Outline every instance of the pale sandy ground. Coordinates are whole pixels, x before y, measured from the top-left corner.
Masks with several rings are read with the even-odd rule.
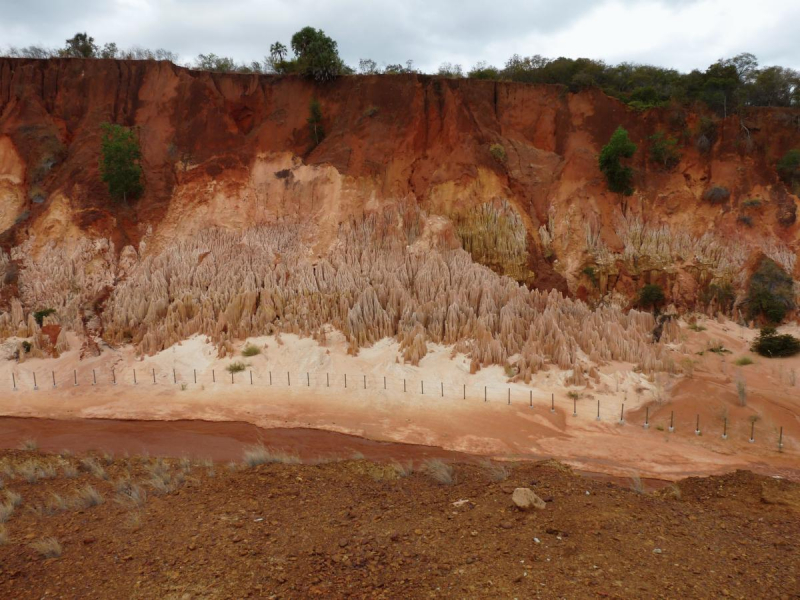
[[[746,351],[756,333],[729,322],[702,321],[707,330],[699,333],[684,328],[684,343],[675,346],[676,362],[686,361],[683,352],[695,362],[692,377],[660,375],[653,383],[624,364],[605,365],[590,389],[567,388],[563,383],[567,373],[555,370],[539,373],[530,384],[510,383],[502,368],[493,366],[470,376],[468,359],[446,347],[433,347],[417,368],[397,362],[398,344],[386,339],[356,356],[347,356],[342,335],[330,334],[326,346],[292,336],[252,338],[248,341],[263,349],[257,357],[217,359],[215,349],[198,336],[155,356],[136,359],[131,348],[105,349],[101,356],[78,361],[78,338],[72,340],[73,349],[59,358],[0,362],[0,415],[72,419],[77,418],[242,420],[263,427],[311,427],[358,435],[374,439],[434,445],[453,450],[511,458],[554,457],[586,470],[674,479],[689,475],[717,473],[747,467],[764,473],[800,478],[800,386],[793,385],[793,372],[800,374],[800,358],[767,361]],[[748,407],[739,407],[735,381],[739,374],[747,381]],[[232,377],[224,368],[236,359],[248,363],[247,370]],[[719,341],[733,354],[696,353]],[[755,359],[754,365],[735,367],[733,361],[746,353]],[[756,418],[756,442],[750,444],[751,418]],[[783,452],[778,453],[778,430],[784,426]],[[729,420],[727,441],[721,438],[723,417]],[[570,389],[582,394],[576,403],[567,394]],[[672,411],[675,415],[675,433],[668,432]],[[650,428],[644,429],[645,411],[649,410]],[[701,435],[694,434],[699,413]],[[556,412],[551,412],[551,393],[555,398]],[[12,371],[19,389],[12,391]],[[625,424],[619,423],[623,403]],[[34,371],[39,389],[33,390]],[[118,384],[112,384],[112,367]],[[74,387],[74,369],[79,385]]]

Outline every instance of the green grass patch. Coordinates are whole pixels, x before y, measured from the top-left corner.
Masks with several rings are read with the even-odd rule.
[[[249,357],[255,356],[261,354],[261,349],[256,346],[252,344],[247,344],[241,352],[242,356]]]

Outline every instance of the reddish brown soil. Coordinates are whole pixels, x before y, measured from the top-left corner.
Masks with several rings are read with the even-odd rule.
[[[455,464],[455,485],[439,485],[421,470],[401,479],[391,467],[362,460],[311,465],[272,464],[232,471],[219,466],[211,477],[205,467],[169,461],[167,469],[174,475],[184,470],[185,482],[166,496],[150,493],[144,506],[136,511],[114,501],[114,480],[128,474],[136,482],[148,479],[153,460],[135,458],[105,463],[109,482],[82,471],[76,479],[66,479],[60,465],[56,477],[30,484],[17,477],[5,483],[24,498],[6,525],[8,544],[0,547],[0,598],[217,598],[246,597],[481,598],[514,597],[571,598],[592,597],[639,598],[672,597],[796,598],[800,589],[800,485],[743,472],[705,479],[690,479],[655,493],[640,494],[614,484],[578,477],[556,462],[515,465],[505,481],[493,481],[486,466]],[[55,492],[66,498],[89,483],[106,498],[100,506],[45,516],[36,510]],[[511,506],[511,493],[516,486],[532,487],[547,503],[544,510],[524,514]],[[29,460],[78,464],[78,460],[27,452],[3,452],[0,461],[14,466]],[[55,536],[63,546],[60,558],[42,559],[29,545],[46,536]]]
[[[358,453],[371,460],[419,460],[430,458],[465,460],[469,455],[432,446],[379,441],[317,429],[297,428],[261,428],[245,422],[177,421],[135,421],[104,419],[84,419],[68,420],[0,417],[0,449],[17,449],[25,440],[34,439],[41,451],[82,453],[89,451],[99,451],[117,454],[143,454],[223,461],[240,460],[247,446],[259,443],[272,447],[289,449],[304,459],[335,458],[349,458]]]

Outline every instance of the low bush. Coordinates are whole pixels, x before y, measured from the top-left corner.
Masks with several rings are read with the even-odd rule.
[[[227,366],[226,369],[229,373],[236,373],[244,371],[246,368],[246,364],[240,361],[235,361]]]
[[[793,279],[779,265],[765,256],[751,278],[745,303],[750,320],[761,316],[771,323],[780,323],[788,311],[794,308],[794,300]]]
[[[757,198],[749,198],[742,201],[741,204],[742,208],[755,208],[760,207],[762,203],[761,199]]]
[[[729,190],[722,186],[714,186],[705,191],[703,199],[708,202],[715,205],[722,204],[728,201],[731,195]]]
[[[504,146],[498,143],[490,145],[490,153],[494,159],[503,164],[507,161],[507,155]]]
[[[765,327],[761,329],[759,336],[754,342],[751,347],[752,350],[762,356],[770,358],[785,357],[792,356],[800,352],[800,340],[789,334],[778,334],[775,328],[771,327]]]
[[[752,365],[754,361],[749,357],[747,356],[742,356],[735,361],[736,366],[743,366]]]
[[[800,182],[800,149],[791,149],[785,154],[777,164],[776,168],[781,178],[787,185],[791,187]]]
[[[737,222],[741,223],[746,226],[748,227],[752,227],[753,225],[753,220],[751,216],[745,215],[739,215],[737,219]]]
[[[252,344],[247,344],[241,352],[242,356],[249,357],[255,356],[261,354],[261,349],[256,346]]]

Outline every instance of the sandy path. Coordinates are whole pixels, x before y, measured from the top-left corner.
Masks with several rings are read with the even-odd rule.
[[[510,457],[555,457],[587,470],[623,474],[635,471],[649,477],[672,478],[744,468],[800,478],[800,428],[798,392],[787,380],[800,360],[762,361],[739,370],[730,364],[749,344],[742,329],[709,321],[707,333],[687,332],[687,348],[696,363],[692,379],[663,376],[651,384],[628,365],[603,366],[599,380],[576,401],[567,396],[563,371],[540,372],[530,385],[509,383],[500,366],[470,374],[467,358],[451,355],[451,348],[434,347],[417,368],[396,362],[397,344],[385,340],[353,357],[346,355],[343,341],[332,334],[324,348],[312,340],[284,335],[280,344],[273,338],[251,339],[263,352],[251,358],[217,359],[214,349],[197,337],[144,360],[136,360],[130,348],[106,351],[99,357],[78,361],[76,349],[54,359],[0,364],[0,380],[8,384],[0,397],[0,414],[65,419],[88,418],[160,420],[242,421],[266,428],[315,428],[373,439],[436,446],[452,451]],[[739,376],[742,371],[749,387],[748,407],[739,407],[733,378]],[[719,339],[735,353],[696,355],[693,345],[702,348]],[[248,362],[246,370],[232,377],[225,369],[234,359]],[[777,453],[778,430],[784,426],[784,452]],[[756,443],[748,443],[752,418],[756,419]],[[727,416],[729,438],[722,440],[722,422]],[[701,435],[695,435],[697,414],[701,422]],[[674,411],[675,433],[667,431]],[[13,372],[19,390],[10,391]],[[642,427],[647,409],[651,427]],[[623,403],[625,424],[618,424]],[[35,372],[39,389],[31,389]]]

